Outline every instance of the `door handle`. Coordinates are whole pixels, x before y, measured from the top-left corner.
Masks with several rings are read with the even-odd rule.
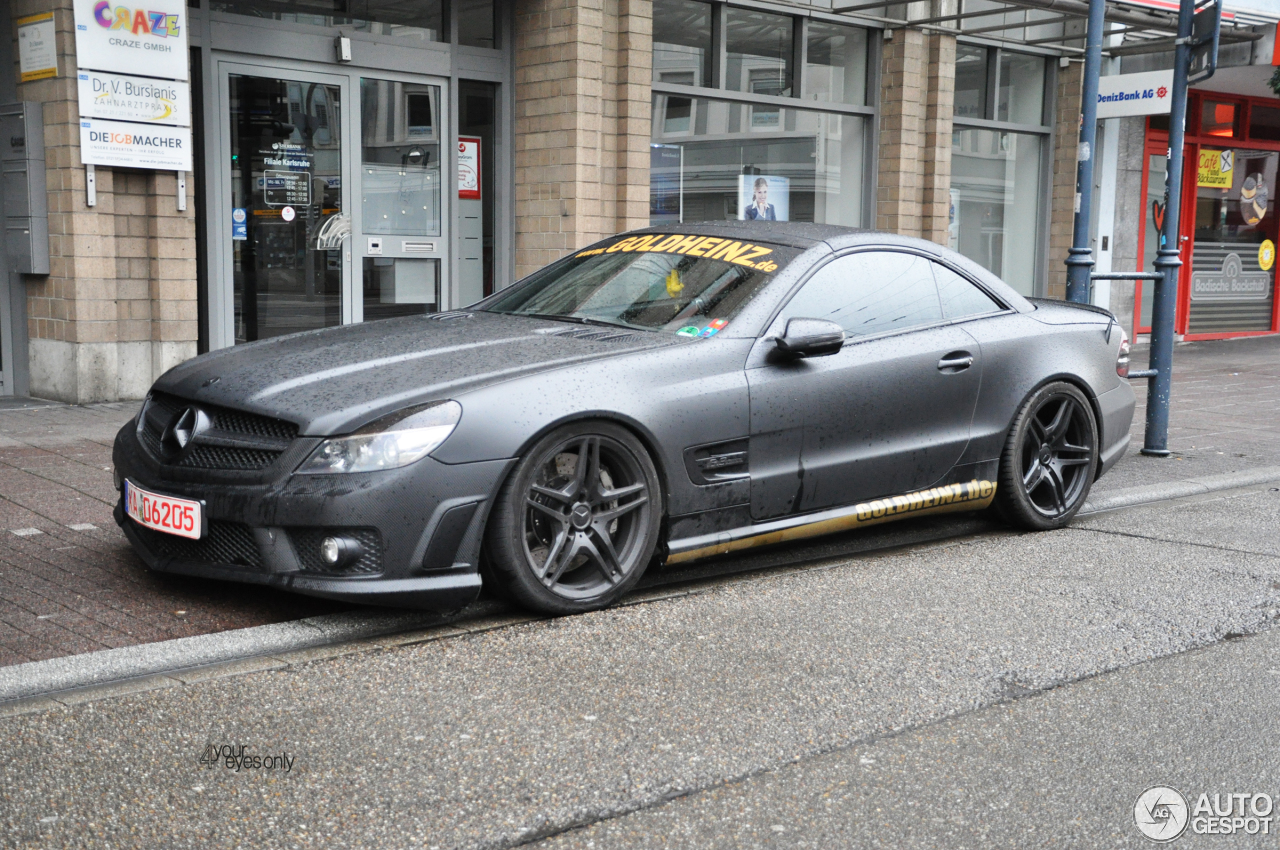
[[[969,368],[974,363],[974,357],[967,352],[961,351],[949,353],[938,362],[938,370],[947,373],[955,373],[963,371]]]

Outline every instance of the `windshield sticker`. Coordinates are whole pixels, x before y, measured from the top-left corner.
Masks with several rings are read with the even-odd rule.
[[[697,235],[672,235],[653,234],[628,237],[606,247],[579,252],[576,256],[580,258],[610,253],[660,253],[675,254],[719,260],[745,266],[759,271],[772,272],[779,268],[778,264],[766,258],[773,253],[774,249],[750,243]]]
[[[711,321],[708,325],[708,327],[716,329],[717,331],[722,329],[728,325],[728,319],[718,318]]]
[[[697,338],[702,331],[696,326],[685,326],[676,331],[676,335],[686,337]]]
[[[709,326],[704,328],[703,328],[699,335],[702,338],[706,338],[715,335],[720,329],[713,327]]]

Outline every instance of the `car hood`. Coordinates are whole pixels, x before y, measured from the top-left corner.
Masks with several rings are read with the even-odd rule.
[[[538,372],[670,345],[694,343],[669,334],[477,312],[408,317],[306,332],[225,349],[198,357],[166,372],[152,388],[186,399],[249,411],[298,423],[302,435],[325,436],[346,432],[393,411],[425,401],[452,398],[474,388]]]

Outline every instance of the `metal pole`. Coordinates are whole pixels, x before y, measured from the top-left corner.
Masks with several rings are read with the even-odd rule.
[[[1179,225],[1183,168],[1184,131],[1187,102],[1188,70],[1190,59],[1194,0],[1181,0],[1177,43],[1175,53],[1165,197],[1165,214],[1158,254],[1153,264],[1155,269],[1163,274],[1163,278],[1155,284],[1149,366],[1155,373],[1149,380],[1144,446],[1141,451],[1145,455],[1163,457],[1171,455],[1167,447],[1175,312],[1181,262]]]
[[[1091,271],[1094,263],[1090,240],[1091,209],[1094,157],[1096,143],[1098,84],[1101,67],[1101,54],[1106,11],[1104,0],[1090,0],[1082,91],[1082,112],[1077,159],[1077,191],[1075,197],[1075,210],[1073,243],[1066,261],[1068,269],[1066,295],[1068,301],[1085,304],[1089,299]]]

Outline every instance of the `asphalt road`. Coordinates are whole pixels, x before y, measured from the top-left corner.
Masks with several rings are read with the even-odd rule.
[[[904,549],[708,581],[700,592],[565,618],[0,719],[0,822],[10,847],[503,847],[526,843],[581,847],[830,847],[1147,846],[1132,821],[1133,800],[1148,786],[1164,782],[1184,791],[1280,792],[1275,623],[1280,611],[1280,490],[1255,488],[1084,518],[1068,530],[1036,535],[996,531]],[[210,743],[255,757],[286,755],[289,770],[200,764]],[[1272,837],[1183,836],[1178,846],[1274,846]]]

